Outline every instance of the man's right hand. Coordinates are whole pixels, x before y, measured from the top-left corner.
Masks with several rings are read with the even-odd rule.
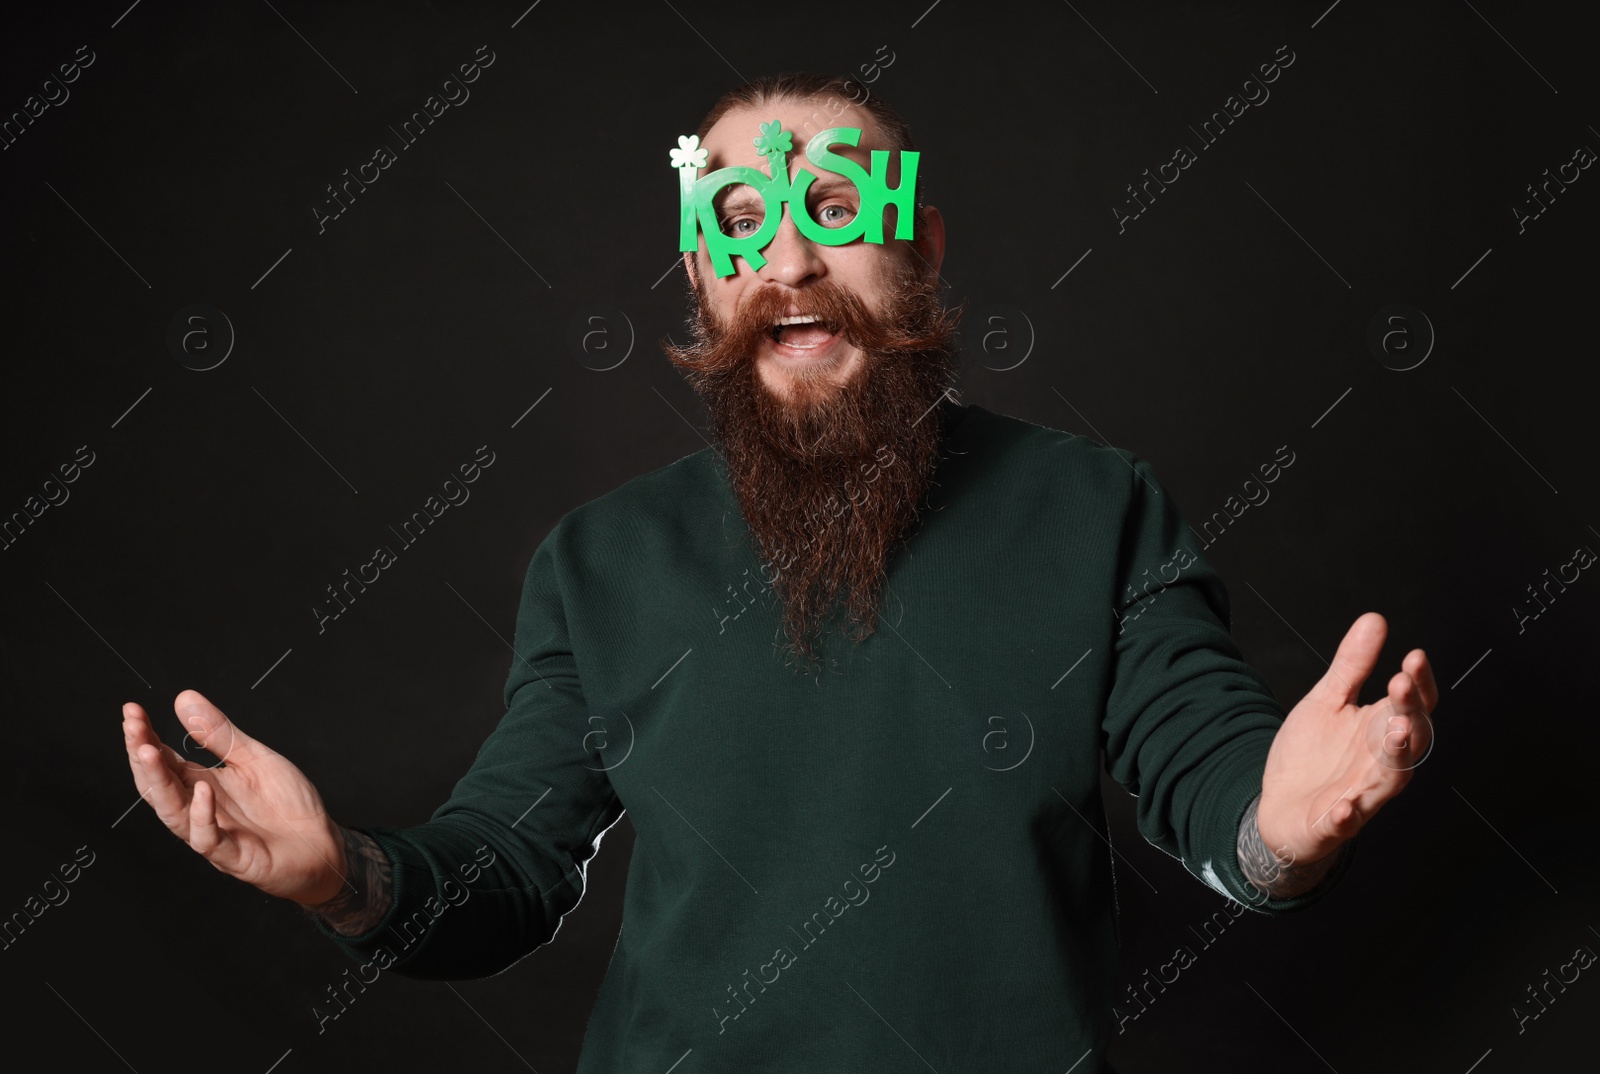
[[[196,690],[185,690],[176,697],[173,708],[192,740],[220,759],[212,768],[187,759],[158,739],[142,706],[129,702],[122,709],[126,748],[137,789],[169,829],[219,870],[267,892],[314,908],[326,904],[350,890],[342,830],[330,819],[314,786],[293,763],[238,729],[225,715]]]

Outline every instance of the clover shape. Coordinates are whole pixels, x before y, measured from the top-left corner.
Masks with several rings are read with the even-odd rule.
[[[678,136],[679,148],[669,150],[673,168],[705,168],[707,160],[707,150],[699,146],[699,135]]]
[[[760,125],[761,134],[752,141],[760,154],[765,156],[778,152],[786,154],[792,151],[792,137],[790,132],[781,131],[781,121],[776,120]]]

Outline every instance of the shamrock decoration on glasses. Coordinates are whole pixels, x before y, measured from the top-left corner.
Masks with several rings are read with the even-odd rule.
[[[792,138],[790,133],[781,130],[781,120],[760,123],[761,134],[753,140],[753,144],[761,155],[771,158],[774,154],[785,155],[792,151]]]
[[[676,168],[694,169],[705,168],[707,161],[707,150],[699,146],[699,135],[678,136],[679,148],[670,150],[672,166]]]

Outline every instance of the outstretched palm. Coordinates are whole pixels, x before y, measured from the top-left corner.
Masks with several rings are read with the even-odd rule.
[[[131,771],[140,792],[168,828],[220,870],[272,894],[308,904],[324,903],[344,886],[343,845],[315,787],[293,763],[237,728],[225,715],[195,690],[185,690],[175,699],[174,708],[193,740],[222,760],[210,767],[187,760],[157,737],[143,708],[131,702],[123,706],[123,726]]]
[[[1367,705],[1355,704],[1361,687],[1374,668],[1387,633],[1387,622],[1376,611],[1359,616],[1342,640],[1327,673],[1289,713],[1273,741],[1266,764],[1257,821],[1262,840],[1280,859],[1302,862],[1319,861],[1356,834],[1384,804],[1400,792],[1431,748],[1433,731],[1429,716],[1439,701],[1431,664],[1420,648],[1406,653],[1401,670],[1389,680],[1386,697]]]

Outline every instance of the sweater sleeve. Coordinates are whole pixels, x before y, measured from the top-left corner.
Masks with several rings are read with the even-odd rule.
[[[474,978],[499,973],[553,937],[563,916],[577,905],[585,890],[586,864],[624,810],[591,744],[592,732],[567,629],[559,552],[562,525],[558,525],[534,553],[527,570],[515,629],[514,656],[503,694],[506,712],[448,798],[424,824],[408,828],[363,828],[389,856],[393,871],[393,901],[384,918],[362,936],[343,937],[316,918],[316,926],[359,961],[408,976],[432,979]]]
[[[1327,876],[1313,890],[1288,898],[1269,898],[1246,880],[1237,858],[1237,834],[1245,810],[1261,789],[1266,756],[1285,714],[1264,680],[1245,662],[1230,635],[1229,599],[1221,578],[1198,552],[1200,542],[1146,461],[1123,449],[1115,449],[1131,466],[1129,507],[1119,545],[1116,584],[1113,677],[1102,727],[1108,772],[1137,798],[1136,814],[1138,829],[1149,842],[1182,861],[1186,869],[1218,892],[1258,911],[1273,913],[1300,908],[1319,900],[1348,868],[1354,843],[1347,843]]]

